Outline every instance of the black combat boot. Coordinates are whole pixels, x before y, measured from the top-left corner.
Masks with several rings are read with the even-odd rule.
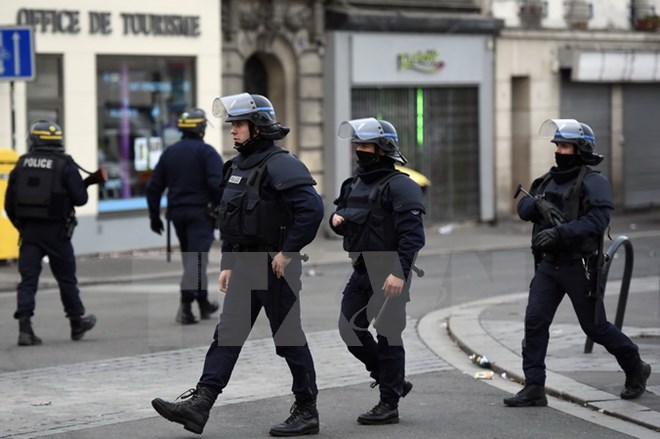
[[[538,406],[547,406],[548,402],[545,393],[545,389],[543,385],[531,384],[526,384],[522,390],[512,397],[506,398],[503,401],[505,405],[515,407]]]
[[[83,317],[70,318],[71,334],[71,339],[75,341],[81,340],[86,332],[90,330],[94,327],[96,323],[96,319],[95,315],[91,314],[89,316]]]
[[[184,303],[182,302],[177,312],[175,319],[176,322],[184,325],[197,324],[198,322],[193,313],[191,303]]]
[[[178,423],[183,425],[185,429],[194,433],[201,434],[208,419],[210,410],[216,401],[217,395],[214,391],[206,387],[198,385],[196,389],[191,389],[177,397],[183,401],[177,402],[167,402],[160,398],[152,399],[152,406],[161,416],[170,421]]]
[[[651,366],[648,364],[640,360],[639,365],[633,373],[626,373],[626,378],[624,388],[620,395],[621,399],[635,399],[641,396],[646,391],[646,383],[651,373]]]
[[[219,305],[217,301],[209,301],[207,296],[201,298],[197,298],[198,303],[200,312],[200,319],[207,320],[211,318],[211,314],[215,313],[219,309]]]
[[[31,325],[31,321],[30,317],[20,317],[19,320],[19,329],[18,346],[42,345],[42,340],[34,334],[33,329]]]
[[[399,421],[398,408],[394,405],[381,400],[377,405],[367,412],[360,415],[357,420],[358,423],[366,425],[380,425],[398,423]]]
[[[273,426],[269,432],[271,436],[285,437],[306,435],[319,433],[319,419],[316,404],[316,398],[306,399],[296,397],[296,402],[291,406],[289,418],[280,424]]]

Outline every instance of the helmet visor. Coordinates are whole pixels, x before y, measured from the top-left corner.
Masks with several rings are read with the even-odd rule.
[[[251,95],[247,93],[242,93],[233,95],[215,98],[212,107],[212,114],[218,118],[223,118],[239,116],[254,113],[260,110],[255,103]],[[272,107],[268,109],[272,111]]]
[[[584,138],[584,134],[581,125],[577,120],[571,119],[549,119],[544,121],[539,130],[540,137],[548,140],[559,139],[573,140],[575,139]]]
[[[378,139],[385,137],[394,137],[396,140],[396,135],[391,133],[385,133],[380,123],[374,118],[364,118],[341,122],[338,131],[338,137],[342,139],[350,139],[358,142],[362,141],[365,142],[372,141],[378,145]]]

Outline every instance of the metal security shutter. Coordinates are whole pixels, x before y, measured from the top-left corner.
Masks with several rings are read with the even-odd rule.
[[[549,118],[575,119],[588,125],[592,128],[596,136],[596,152],[605,156],[604,161],[596,168],[610,179],[611,169],[609,158],[611,147],[611,88],[609,84],[599,84],[575,82],[571,81],[567,71],[562,76],[560,100],[560,114]]]
[[[623,86],[623,125],[624,139],[623,156],[624,160],[623,177],[625,208],[634,208],[660,205],[660,84],[629,84]]]
[[[421,172],[433,182],[426,195],[427,220],[441,222],[479,219],[479,150],[478,89],[474,87],[456,88],[360,88],[352,90],[352,118],[373,117],[387,120],[394,124],[398,132],[400,149],[409,162],[407,166]]]

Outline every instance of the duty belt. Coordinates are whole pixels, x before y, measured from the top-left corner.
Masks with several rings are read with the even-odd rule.
[[[540,255],[543,260],[550,262],[565,262],[579,260],[584,258],[580,256],[573,254],[563,253],[559,253],[541,252]]]
[[[261,245],[257,246],[250,246],[238,244],[232,244],[231,248],[232,252],[280,252],[275,246],[265,246]]]

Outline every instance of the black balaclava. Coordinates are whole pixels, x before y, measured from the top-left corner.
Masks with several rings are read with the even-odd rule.
[[[378,180],[395,170],[393,159],[387,156],[383,156],[379,154],[379,148],[377,147],[375,153],[372,153],[364,151],[355,151],[358,161],[357,175],[366,183],[370,183]]]
[[[555,151],[555,162],[559,171],[564,171],[580,165],[582,164],[581,158],[578,150],[576,145],[572,144],[574,154],[560,154]],[[554,143],[557,145],[559,143]]]
[[[581,157],[575,150],[576,154],[560,154],[555,151],[555,161],[557,166],[551,168],[550,173],[554,181],[560,184],[567,182],[577,177],[582,163]]]
[[[358,165],[366,170],[375,166],[379,163],[380,156],[377,151],[373,153],[371,152],[356,150],[355,152],[357,157],[357,161]]]
[[[575,154],[563,154],[555,153],[555,160],[557,167],[561,170],[565,170],[577,166],[581,165],[581,160],[579,155]]]

